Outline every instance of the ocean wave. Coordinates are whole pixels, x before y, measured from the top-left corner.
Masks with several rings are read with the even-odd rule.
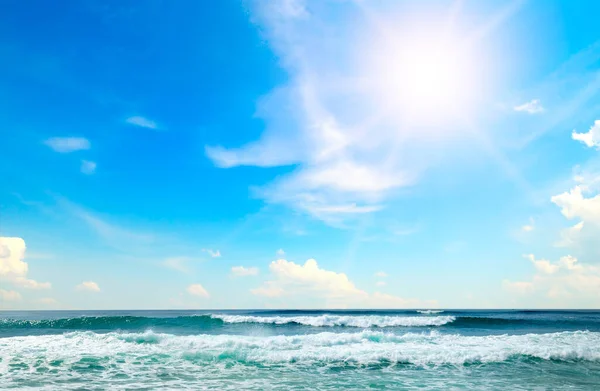
[[[442,310],[417,310],[418,313],[424,314],[428,315],[441,313],[445,311]]]
[[[86,360],[102,362],[104,368],[117,368],[141,363],[151,368],[166,364],[177,367],[207,366],[221,364],[259,365],[263,366],[291,364],[298,365],[323,366],[343,364],[353,366],[376,365],[396,365],[403,364],[421,366],[484,364],[527,359],[555,361],[600,361],[600,333],[584,331],[541,334],[487,336],[466,336],[442,334],[437,332],[396,334],[365,330],[357,333],[324,333],[289,336],[202,335],[186,336],[148,332],[142,333],[115,333],[99,334],[91,332],[75,332],[57,335],[0,338],[0,349],[6,357],[12,357],[11,365],[16,365],[15,360],[29,366],[35,363],[58,363],[57,367],[70,368]],[[0,363],[0,373],[9,363],[8,359]]]
[[[339,326],[363,328],[378,327],[414,327],[441,326],[454,321],[456,318],[452,316],[422,317],[423,316],[375,316],[377,315],[363,316],[331,315],[307,316],[259,316],[233,315],[213,314],[212,317],[223,321],[226,323],[254,323],[284,325],[285,324],[296,324],[317,327],[328,327]]]

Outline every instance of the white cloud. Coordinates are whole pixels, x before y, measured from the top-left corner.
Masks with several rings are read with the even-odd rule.
[[[277,250],[276,254],[279,256],[283,256],[285,255],[285,251],[284,250],[280,248],[281,249]]]
[[[530,260],[538,270],[542,272],[548,274],[552,274],[559,270],[559,265],[555,265],[550,263],[550,261],[546,260],[536,260],[533,254],[529,254],[524,256],[526,258]]]
[[[96,282],[90,281],[85,281],[75,287],[77,290],[81,291],[100,292],[100,288]]]
[[[514,107],[514,110],[520,112],[525,112],[531,114],[538,114],[544,112],[545,110],[541,103],[538,99],[534,99],[530,101]]]
[[[254,295],[270,297],[288,298],[294,300],[301,298],[317,299],[321,306],[329,307],[350,306],[357,308],[361,307],[368,308],[385,308],[413,306],[417,307],[436,306],[436,301],[423,301],[416,299],[405,299],[377,292],[370,294],[356,287],[352,281],[343,273],[338,273],[320,268],[314,259],[309,259],[302,265],[282,259],[271,262],[269,268],[273,278],[265,283],[260,287],[250,290]]]
[[[158,128],[157,123],[153,121],[141,116],[133,116],[126,119],[126,123],[137,126],[152,129],[156,129]]]
[[[419,110],[413,110],[412,100],[402,95],[411,79],[407,72],[386,72],[391,67],[405,67],[399,54],[407,52],[416,56],[438,52],[415,45],[415,35],[406,33],[412,28],[379,9],[372,3],[361,2],[360,7],[369,9],[356,15],[371,15],[364,18],[336,18],[336,24],[326,18],[330,15],[354,15],[352,8],[348,13],[326,7],[355,7],[352,1],[334,6],[318,2],[311,4],[322,12],[309,12],[296,1],[293,6],[282,6],[280,2],[257,2],[255,12],[255,19],[291,77],[289,83],[276,88],[258,103],[256,115],[265,121],[266,127],[260,138],[242,146],[205,146],[205,154],[219,167],[253,166],[266,167],[293,165],[295,169],[257,190],[257,195],[269,203],[283,204],[334,225],[344,221],[382,210],[388,200],[402,188],[413,185],[438,156],[440,145],[459,136],[471,144],[475,139],[454,122],[459,116],[444,115],[439,113],[458,102],[461,94],[454,94],[454,101],[441,103],[421,99]],[[454,62],[445,60],[446,68],[433,69],[427,76],[436,80]],[[364,31],[360,40],[350,39],[344,34],[351,25],[353,31]],[[437,31],[437,16],[432,14],[427,27]],[[469,49],[460,47],[461,59],[470,57]],[[436,49],[444,45],[437,42],[425,42]],[[470,80],[476,84],[477,74],[470,73]],[[436,34],[422,33],[425,41]],[[462,37],[456,36],[456,42],[463,42]],[[412,114],[420,111],[418,119]],[[461,93],[468,89],[463,86]]]
[[[81,172],[87,175],[90,175],[94,173],[96,169],[97,165],[95,162],[86,160],[82,160],[81,169],[80,167]]]
[[[210,297],[209,293],[206,290],[201,284],[193,284],[189,286],[188,285],[187,292],[191,295],[197,296],[201,297],[206,298]]]
[[[385,286],[387,283],[384,281],[377,281],[376,284],[376,286]]]
[[[522,226],[522,230],[526,232],[530,232],[534,230],[535,228],[535,222],[533,218],[530,218],[529,220],[529,224]]]
[[[573,139],[582,142],[589,147],[595,147],[600,149],[600,120],[596,120],[592,126],[587,133],[577,133],[573,130],[572,137]]]
[[[28,264],[24,261],[26,249],[25,241],[21,238],[15,237],[0,237],[0,280],[9,282],[13,285],[28,289],[49,289],[52,285],[47,282],[41,283],[27,278],[28,270]]]
[[[189,261],[189,258],[185,257],[170,257],[163,261],[163,266],[185,273],[188,273],[189,271],[186,265],[187,261]]]
[[[221,257],[221,254],[219,250],[206,249],[202,249],[202,251],[207,252],[211,257],[216,258]]]
[[[584,226],[584,222],[582,221],[573,226],[566,229],[562,230],[560,234],[561,238],[556,244],[557,247],[569,247],[574,245],[579,237],[582,230]]]
[[[0,289],[0,299],[3,301],[18,301],[22,300],[21,294],[20,293],[15,291],[9,290]]]
[[[91,147],[90,143],[86,138],[80,137],[54,137],[46,140],[44,143],[55,151],[61,153],[68,153],[81,150],[87,150]]]
[[[373,275],[376,277],[384,278],[388,276],[387,273],[383,272],[384,271],[380,271],[378,272],[377,272]]]
[[[579,218],[584,221],[592,222],[595,224],[600,224],[600,194],[587,198],[583,195],[590,190],[585,186],[581,185],[577,185],[569,191],[552,197],[551,201],[561,208],[561,213],[568,219]]]
[[[251,267],[247,268],[243,266],[236,266],[231,268],[231,272],[233,276],[239,276],[237,277],[244,276],[254,276],[258,275],[259,271],[260,270],[256,267]]]
[[[572,299],[576,302],[583,299],[591,299],[596,300],[600,293],[600,267],[593,265],[580,263],[575,257],[569,255],[561,257],[555,264],[545,260],[536,261],[532,254],[527,256],[534,264],[538,271],[529,281],[524,281],[512,282],[508,280],[503,281],[503,287],[507,290],[517,293],[530,295],[541,294],[547,298],[556,299]]]

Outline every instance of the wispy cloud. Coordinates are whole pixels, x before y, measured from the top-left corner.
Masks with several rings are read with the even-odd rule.
[[[522,231],[529,232],[533,231],[535,228],[535,222],[533,218],[529,218],[529,223],[522,226]]]
[[[252,267],[236,266],[231,268],[231,273],[232,275],[237,277],[248,276],[254,276],[258,275],[259,271],[257,267]]]
[[[410,122],[410,98],[404,106],[398,104],[403,86],[391,87],[389,77],[382,77],[390,62],[390,51],[402,48],[422,52],[421,48],[415,50],[413,40],[403,40],[402,24],[388,17],[371,2],[349,2],[331,5],[319,2],[312,2],[309,13],[303,2],[295,1],[293,6],[282,6],[280,2],[259,2],[255,11],[256,20],[262,25],[267,38],[291,76],[290,82],[275,89],[258,104],[257,115],[265,120],[266,128],[260,139],[239,147],[206,146],[206,154],[216,166],[226,168],[248,165],[262,167],[293,165],[294,170],[258,190],[257,194],[269,203],[283,204],[329,223],[334,224],[383,209],[386,201],[401,188],[413,185],[432,162],[427,151],[450,137],[459,135],[450,130],[458,127],[450,116],[441,116],[435,110],[449,105],[431,105],[422,108],[426,113],[418,121]],[[350,24],[378,45],[364,45],[346,37],[344,33]],[[480,29],[470,35],[472,45],[464,51],[473,50],[479,40],[501,22],[504,17],[486,24],[487,29]],[[341,14],[325,7],[346,7],[349,14],[356,16],[348,19],[336,18],[335,24],[325,16]],[[423,122],[443,117],[442,132],[435,132]],[[432,16],[429,27],[436,29],[438,16]],[[472,137],[465,136],[466,141],[472,142]]]
[[[211,257],[216,258],[221,257],[221,254],[219,250],[206,249],[202,249],[202,251],[207,252]]]
[[[379,271],[374,274],[375,277],[384,278],[388,276],[388,274],[382,271]]]
[[[95,162],[86,160],[82,160],[81,169],[80,167],[81,172],[87,175],[89,175],[94,174],[96,169],[97,165]]]
[[[154,129],[155,131],[158,127],[157,123],[144,117],[140,116],[133,116],[126,119],[125,122],[129,124],[145,128]]]
[[[83,150],[87,150],[91,147],[90,143],[86,138],[80,137],[55,137],[47,139],[43,142],[55,151],[61,153],[68,153]]]
[[[530,101],[514,107],[514,110],[518,112],[525,112],[531,114],[537,114],[541,113],[545,111],[545,109],[542,105],[539,99],[534,99]]]

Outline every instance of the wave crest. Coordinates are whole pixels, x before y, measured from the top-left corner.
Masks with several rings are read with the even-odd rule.
[[[441,326],[453,322],[456,318],[452,316],[422,317],[420,316],[355,316],[333,315],[307,316],[261,316],[231,315],[215,314],[210,317],[221,320],[226,323],[254,323],[284,325],[285,324],[296,324],[317,327],[329,327],[338,326],[364,328],[379,327],[414,327]]]

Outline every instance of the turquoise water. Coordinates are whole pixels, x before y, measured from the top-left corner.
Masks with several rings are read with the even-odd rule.
[[[0,389],[217,389],[221,390],[268,389],[284,390],[317,389],[401,389],[594,390],[600,389],[600,312],[589,311],[277,311],[130,311],[58,312],[0,312]]]

